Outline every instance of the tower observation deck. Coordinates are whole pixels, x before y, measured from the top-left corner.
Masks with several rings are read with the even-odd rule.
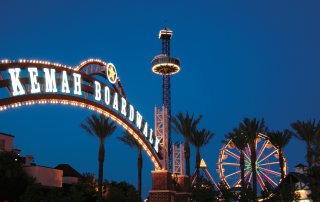
[[[168,125],[166,133],[168,137],[168,149],[167,147],[169,162],[169,170],[172,171],[172,163],[171,140],[171,129],[170,125],[171,119],[171,93],[170,80],[170,76],[179,72],[180,70],[180,63],[179,59],[170,57],[170,41],[173,35],[173,31],[167,28],[165,28],[159,31],[159,38],[162,42],[162,54],[155,56],[152,61],[152,71],[156,74],[162,75],[162,104],[167,110],[167,116],[168,114],[167,121]]]

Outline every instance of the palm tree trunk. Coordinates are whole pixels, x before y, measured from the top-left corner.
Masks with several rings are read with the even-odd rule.
[[[198,146],[196,149],[196,169],[197,183],[200,183],[200,175],[199,177],[200,173],[200,162],[201,160],[200,149]]]
[[[190,176],[190,148],[188,139],[185,139],[185,156],[186,170],[186,174],[189,178]]]
[[[102,141],[100,141],[99,154],[99,159],[98,157],[99,165],[99,169],[98,186],[98,202],[102,202],[102,188],[103,172],[103,165],[105,153],[104,145]]]
[[[186,170],[186,174],[188,177],[187,188],[187,192],[190,192],[191,190],[191,186],[190,171],[190,148],[188,139],[185,139],[185,143],[184,147],[185,153],[185,158]]]
[[[313,156],[313,152],[311,147],[311,143],[309,142],[307,142],[307,158],[308,166],[308,170],[310,170],[313,164],[313,158],[312,160]]]
[[[284,186],[284,182],[283,184],[285,176],[283,175],[285,175],[284,172],[284,162],[282,148],[279,148],[279,162],[280,168],[281,178],[281,182]],[[283,189],[284,188],[280,187],[280,198],[282,202],[283,200]]]
[[[281,180],[283,181],[285,177],[284,168],[284,164],[283,153],[281,148],[279,148],[279,161],[281,176]]]
[[[253,191],[255,199],[256,201],[257,195],[257,179],[256,162],[256,140],[254,140],[250,146],[251,148],[251,164],[253,185]]]
[[[245,175],[244,177],[245,171],[245,167],[244,154],[243,150],[240,150],[240,161],[241,177],[241,186],[242,192],[241,197],[242,201],[244,200],[245,196],[244,197],[245,191]]]
[[[139,198],[140,202],[142,200],[141,195],[142,177],[142,168],[143,164],[142,153],[142,149],[140,148],[139,147],[138,163],[138,190]]]

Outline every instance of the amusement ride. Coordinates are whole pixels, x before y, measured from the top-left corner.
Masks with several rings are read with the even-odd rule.
[[[265,134],[259,133],[255,141],[256,143],[257,159],[256,163],[257,167],[257,180],[259,185],[258,194],[262,191],[268,191],[276,189],[281,182],[281,178],[279,162],[279,150],[270,142],[268,137]],[[152,71],[155,73],[163,76],[162,85],[162,98],[164,110],[167,110],[166,118],[168,123],[170,123],[171,111],[170,75],[177,74],[180,70],[180,63],[179,59],[170,57],[170,40],[173,34],[172,30],[167,28],[160,30],[159,37],[162,41],[162,54],[156,56],[152,61]],[[220,150],[216,170],[222,183],[229,189],[236,191],[241,186],[240,167],[240,151],[235,146],[231,140],[227,140]],[[164,149],[168,152],[168,164],[169,170],[176,174],[184,174],[184,149],[182,144],[176,143],[171,145],[171,136],[170,127],[166,126],[168,131],[163,133],[164,140],[167,140],[167,144],[163,144]],[[245,179],[248,186],[252,183],[251,152],[248,144],[244,151],[245,159]],[[202,159],[200,166],[205,176],[218,192],[220,190],[218,184],[214,179],[208,170],[205,161]],[[288,171],[286,157],[283,154],[284,166],[284,173],[286,176]],[[193,185],[196,181],[196,170],[191,178],[191,182]],[[265,197],[260,196],[260,202],[272,196],[272,193]]]

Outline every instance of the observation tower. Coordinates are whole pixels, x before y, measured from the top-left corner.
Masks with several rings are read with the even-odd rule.
[[[165,117],[167,124],[166,130],[163,135],[166,137],[167,141],[167,145],[165,145],[168,157],[167,164],[168,162],[168,170],[172,171],[172,163],[171,140],[171,129],[170,125],[171,115],[171,97],[170,76],[179,72],[180,70],[180,61],[176,58],[170,57],[170,41],[173,35],[173,31],[167,28],[165,28],[159,31],[159,38],[162,42],[162,54],[155,56],[152,61],[152,70],[154,73],[162,76],[162,104],[167,112]]]

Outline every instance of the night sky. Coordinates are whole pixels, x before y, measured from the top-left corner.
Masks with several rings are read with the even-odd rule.
[[[214,140],[202,150],[202,156],[205,160],[211,173],[217,181],[216,164],[224,135],[230,131],[245,117],[265,118],[267,124],[270,129],[281,129],[290,128],[290,123],[298,120],[319,119],[320,54],[319,1],[282,0],[260,1],[146,1],[66,1],[62,0],[48,1],[24,1],[13,0],[0,2],[0,59],[33,59],[46,60],[74,66],[89,58],[99,58],[115,65],[128,99],[142,114],[149,123],[154,123],[153,111],[155,105],[161,105],[161,77],[151,72],[151,59],[161,52],[161,42],[157,37],[160,29],[168,27],[174,31],[171,43],[171,55],[181,59],[181,72],[171,78],[172,113],[185,112],[194,112],[196,116],[203,115],[203,119],[199,126],[212,130],[215,134]],[[92,111],[71,106],[53,105],[47,104],[8,110],[0,113],[0,131],[15,135],[15,147],[22,150],[22,155],[33,154],[37,164],[52,167],[66,162],[80,172],[92,172],[98,174],[98,139],[87,135],[79,126]],[[108,180],[127,181],[137,185],[137,152],[133,151],[116,139],[123,131],[119,129],[113,136],[106,140],[106,153],[104,175]],[[293,138],[285,150],[290,170],[299,163],[305,163],[305,144]],[[153,165],[145,154],[143,172],[143,192],[145,197],[151,187],[151,172]],[[180,136],[173,134],[172,140],[181,140]],[[194,168],[194,152],[191,161],[191,167]]]

